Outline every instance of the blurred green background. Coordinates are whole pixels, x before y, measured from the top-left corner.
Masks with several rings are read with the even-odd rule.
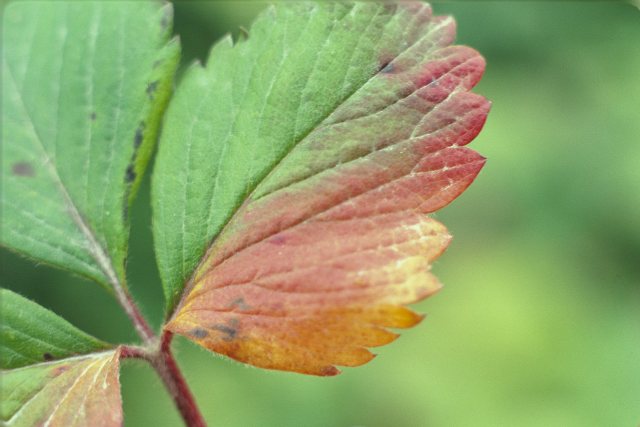
[[[453,244],[433,269],[446,286],[439,294],[415,307],[430,316],[419,326],[404,333],[398,341],[376,351],[381,355],[369,364],[333,378],[319,378],[248,368],[200,349],[182,339],[175,340],[176,354],[208,422],[219,426],[637,426],[640,422],[640,11],[630,4],[611,2],[468,2],[433,3],[436,14],[453,14],[458,22],[459,42],[473,46],[487,58],[488,68],[477,90],[494,102],[485,130],[471,145],[489,159],[484,171],[462,197],[436,215],[455,234]],[[100,287],[44,266],[37,266],[3,250],[2,255],[2,283],[61,314],[72,323],[101,338],[113,341],[136,341],[128,320]],[[211,43],[227,32],[237,35],[239,26],[248,27],[264,2],[176,2],[175,29],[182,39],[185,65],[198,58],[204,61]],[[124,361],[122,381],[127,426],[181,426],[180,418],[155,374],[144,363]],[[134,207],[129,271],[132,290],[157,327],[162,317],[162,296],[152,248],[147,181]]]

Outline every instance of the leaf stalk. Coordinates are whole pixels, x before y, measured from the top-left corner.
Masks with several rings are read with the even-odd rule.
[[[117,281],[112,283],[116,298],[123,309],[134,325],[136,331],[145,345],[151,345],[157,341],[157,337],[128,291]]]
[[[145,360],[153,367],[161,379],[180,413],[187,427],[206,427],[206,423],[196,403],[195,399],[186,382],[174,358],[170,347],[173,336],[172,332],[166,331],[162,334],[158,344],[157,339],[155,345],[146,347],[132,346],[123,346],[121,354],[123,358],[137,358]]]

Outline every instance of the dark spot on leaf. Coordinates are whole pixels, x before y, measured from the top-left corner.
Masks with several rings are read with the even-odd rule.
[[[136,176],[136,172],[134,170],[134,166],[135,165],[131,164],[127,167],[125,179],[126,184],[127,183],[131,183],[135,180]]]
[[[231,327],[226,325],[214,324],[212,328],[225,334],[226,335],[222,339],[226,341],[230,341],[234,339],[235,338],[238,331]]]
[[[195,328],[191,330],[190,329],[189,334],[192,336],[197,339],[202,339],[207,337],[208,336],[208,332],[205,330],[201,328]]]
[[[122,209],[123,220],[127,221],[131,192],[131,184],[135,181],[137,174],[135,170],[135,166],[139,147],[141,146],[144,138],[144,130],[146,125],[144,121],[141,121],[136,129],[133,142],[134,148],[129,164],[125,172],[125,184],[128,184]]]
[[[47,352],[43,354],[43,360],[46,361],[52,361],[54,358],[52,354]]]
[[[237,319],[232,319],[236,322],[230,321],[228,325],[219,324],[215,324],[210,328],[219,331],[225,334],[222,340],[230,341],[236,338],[237,334]]]
[[[69,370],[69,365],[61,365],[57,367],[51,372],[51,376],[53,377],[56,377],[60,375]]]
[[[17,176],[28,177],[33,177],[34,175],[34,170],[30,163],[24,162],[17,162],[12,165],[12,173]]]
[[[385,74],[390,74],[394,72],[395,68],[393,63],[392,62],[388,62],[388,63],[383,64],[380,68],[379,72]]]
[[[153,99],[155,92],[160,81],[156,80],[147,85],[146,92],[149,98],[152,99]]]
[[[143,136],[144,126],[144,122],[141,122],[137,129],[136,130],[134,138],[134,148],[137,149],[142,143],[144,135]]]
[[[95,121],[97,116],[96,115],[95,111],[94,113],[93,111],[90,115],[90,119],[93,121]]]
[[[232,309],[237,308],[240,310],[244,311],[248,311],[252,309],[252,307],[246,303],[243,297],[239,297],[234,300],[229,304],[228,308]],[[237,323],[237,319],[232,319],[236,320]]]
[[[152,69],[153,67],[154,69],[158,67],[163,61],[159,59],[157,60],[155,60],[152,65]]]

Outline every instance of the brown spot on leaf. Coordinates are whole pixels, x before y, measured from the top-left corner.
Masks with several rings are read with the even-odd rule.
[[[207,337],[208,336],[208,332],[205,330],[201,328],[195,328],[190,331],[189,332],[190,335],[197,339],[203,339]]]
[[[142,144],[144,136],[143,132],[145,126],[144,122],[141,122],[139,126],[137,128],[134,137],[134,148],[136,149]]]
[[[154,95],[157,89],[159,82],[160,81],[156,80],[147,85],[146,92],[149,98],[152,99],[154,98]]]
[[[56,377],[60,375],[69,370],[70,366],[68,365],[61,365],[52,370],[51,375],[52,377]]]
[[[382,67],[380,71],[380,72],[384,74],[390,74],[394,72],[395,71],[395,67],[393,63],[389,63]]]
[[[46,361],[52,361],[54,358],[52,354],[47,352],[46,351],[43,355],[43,360]]]
[[[246,303],[243,297],[239,297],[241,298],[237,298],[230,303],[228,307],[232,309],[236,308],[242,311],[248,311],[252,309],[252,307]],[[237,319],[233,319],[236,320],[237,322]]]
[[[237,326],[238,322],[237,319],[232,319],[228,325],[220,324],[215,324],[210,328],[219,331],[225,334],[225,336],[223,336],[223,340],[227,341],[231,341],[236,338],[237,334]]]
[[[127,167],[126,171],[125,180],[126,183],[131,183],[135,180],[136,176],[136,173],[134,169],[134,165],[132,164],[131,164]]]
[[[380,60],[379,64],[378,73],[383,74],[393,74],[393,73],[397,72],[396,66],[393,62],[394,57],[388,57],[381,60]]]
[[[33,168],[31,164],[27,162],[17,162],[12,165],[12,173],[17,176],[28,177],[33,177],[35,173]]]
[[[92,112],[90,115],[90,117],[91,121],[95,121],[97,116],[96,117],[96,112]]]

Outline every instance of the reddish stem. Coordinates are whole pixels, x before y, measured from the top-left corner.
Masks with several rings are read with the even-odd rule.
[[[158,339],[130,295],[120,286],[116,291],[118,299],[135,326],[136,330],[144,342],[144,347],[126,345],[121,347],[121,358],[137,358],[147,360],[153,367],[163,381],[167,389],[188,427],[206,427],[206,423],[197,406],[194,398],[171,352],[170,344],[173,336],[171,332],[165,331],[160,338],[160,346],[157,345]]]
[[[130,345],[122,345],[120,353],[120,358],[124,359],[127,358],[136,358],[148,360],[148,352],[144,348],[136,346]]]
[[[155,369],[163,381],[188,427],[206,427],[206,423],[198,408],[194,398],[171,352],[170,345],[173,335],[171,332],[165,331],[162,336],[159,351],[147,359]]]
[[[170,345],[173,335],[171,332],[166,331],[162,334],[160,345],[151,350],[147,347],[143,347],[131,345],[122,345],[120,354],[122,358],[134,358],[146,360],[151,364],[163,381],[185,423],[189,427],[206,427],[206,423],[198,408],[194,398],[171,352]]]

